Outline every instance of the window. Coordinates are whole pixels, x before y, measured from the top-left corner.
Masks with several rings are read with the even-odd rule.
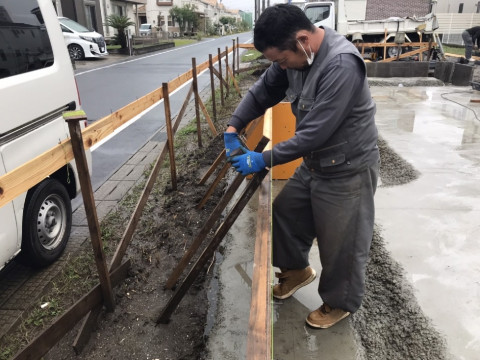
[[[124,6],[114,5],[112,5],[112,10],[113,14],[117,15],[122,16],[126,15],[126,12]]]
[[[477,9],[476,12],[476,13],[480,13],[480,0],[479,3],[478,1],[476,5],[475,5]]]
[[[464,3],[460,3],[459,6],[458,14],[459,13],[463,13]]]
[[[312,24],[319,22],[328,18],[330,14],[330,6],[313,6],[306,9],[305,14]]]
[[[47,31],[43,21],[43,18],[36,0],[9,1],[5,0],[0,0],[0,78],[4,78],[40,69],[51,66],[54,62],[52,49]]]
[[[90,5],[86,5],[85,8],[86,22],[87,28],[91,29],[95,29],[93,30],[98,31],[98,29],[96,19],[96,11],[95,6]]]
[[[172,17],[170,16],[168,16],[168,26],[174,26],[172,19]]]

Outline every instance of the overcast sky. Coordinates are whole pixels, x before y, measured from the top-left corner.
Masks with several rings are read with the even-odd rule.
[[[229,9],[236,9],[254,13],[255,4],[255,0],[222,0],[221,2]]]

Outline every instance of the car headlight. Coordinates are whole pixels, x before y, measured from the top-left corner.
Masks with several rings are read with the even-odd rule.
[[[95,42],[93,38],[93,37],[84,36],[80,36],[81,39],[91,42]]]

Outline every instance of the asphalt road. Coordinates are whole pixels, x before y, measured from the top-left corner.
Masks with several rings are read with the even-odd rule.
[[[232,39],[239,38],[240,43],[250,42],[252,36],[252,32],[212,39],[205,39],[195,44],[165,50],[140,56],[131,57],[91,69],[87,69],[92,63],[87,61],[77,64],[76,77],[83,109],[87,115],[89,122],[93,122],[125,106],[148,93],[162,86],[162,82],[168,82],[192,68],[192,58],[196,57],[197,65],[209,59],[209,54],[216,55],[219,47],[223,52],[226,46],[232,46]],[[142,147],[147,141],[155,136],[163,137],[164,119],[164,109],[161,101],[133,122],[100,145],[93,148],[92,186],[94,191],[99,188],[119,167]],[[188,87],[187,85],[170,96],[172,117],[178,113],[187,95]],[[199,90],[211,85],[208,71],[199,77]],[[96,60],[95,65],[102,64]]]

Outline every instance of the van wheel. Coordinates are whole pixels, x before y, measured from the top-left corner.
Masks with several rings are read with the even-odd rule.
[[[70,234],[72,219],[72,212],[70,199],[67,191],[63,185],[58,181],[53,179],[46,179],[28,192],[26,205],[24,209],[22,245],[22,257],[31,265],[38,267],[42,267],[50,264],[60,257],[66,247]]]
[[[75,60],[81,60],[85,58],[85,55],[83,49],[80,45],[74,44],[70,44],[68,47],[69,53],[71,58]]]

